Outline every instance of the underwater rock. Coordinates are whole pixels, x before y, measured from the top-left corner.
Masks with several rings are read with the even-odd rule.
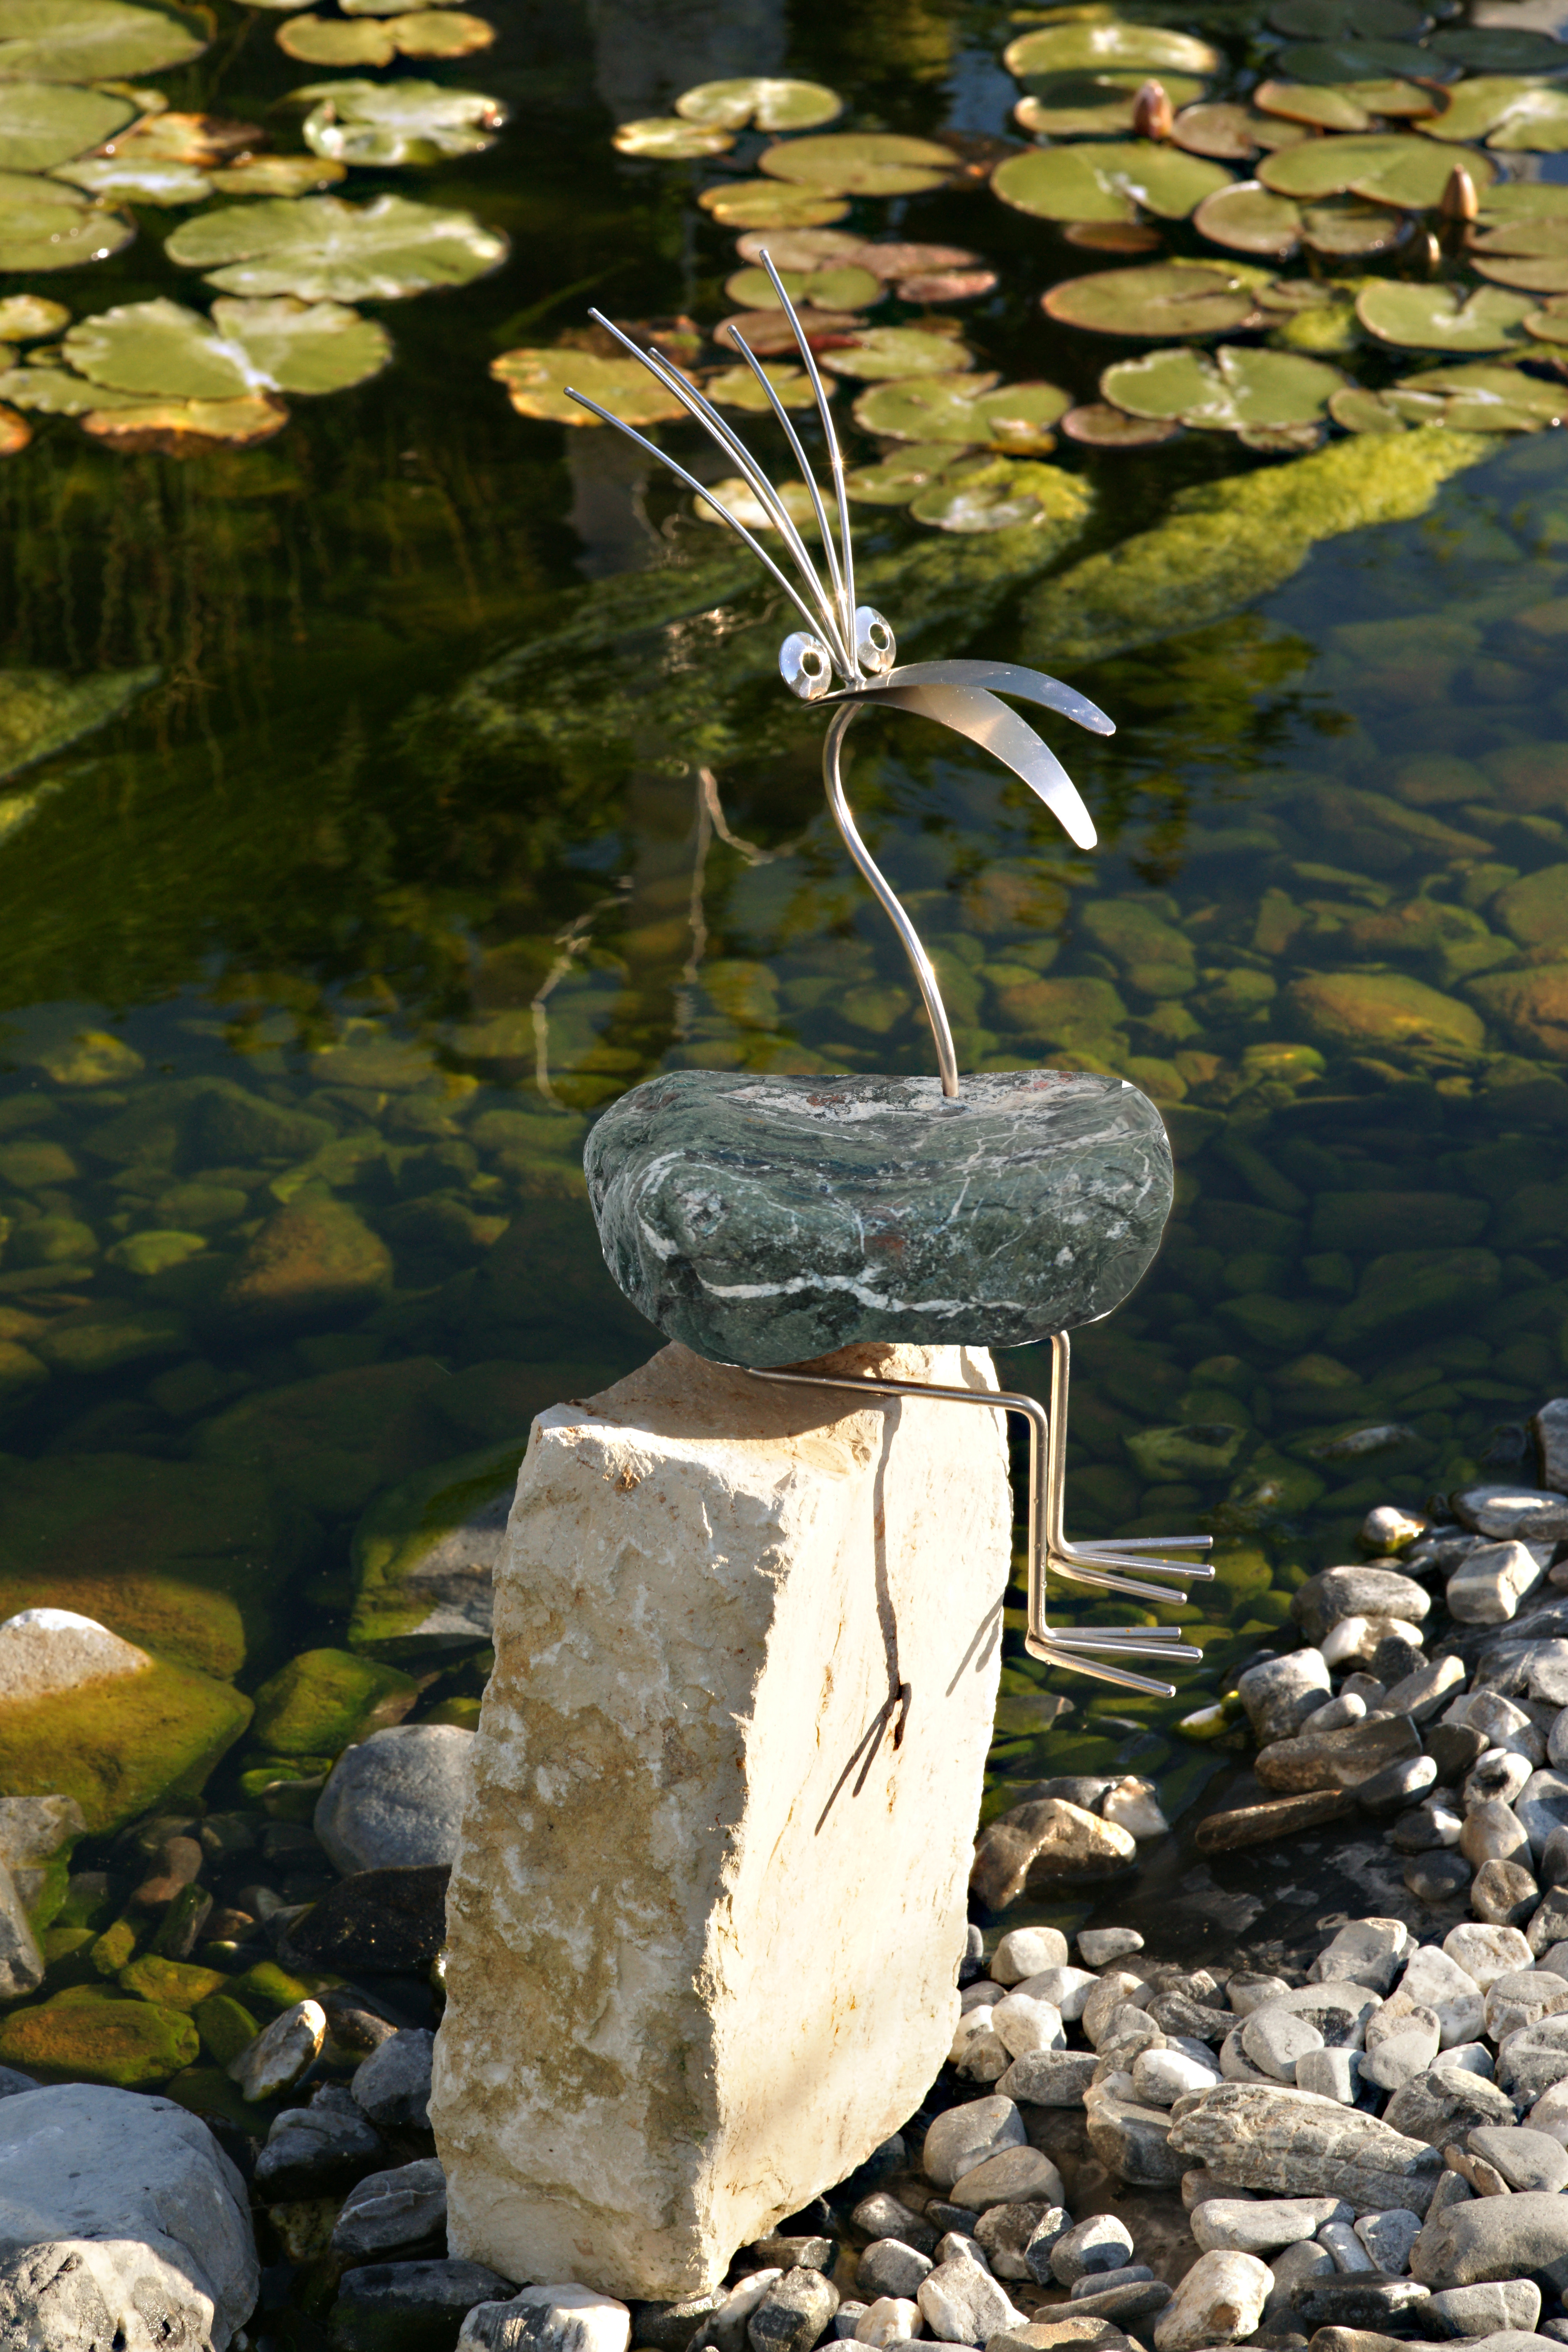
[[[388,1868],[451,1864],[457,1849],[458,1825],[467,1796],[475,1733],[449,1724],[399,1725],[375,1731],[340,1758],[315,1808],[314,1828],[335,1867],[344,1874]]]
[[[250,1243],[222,1294],[225,1309],[249,1326],[268,1331],[362,1314],[374,1305],[392,1282],[393,1264],[390,1251],[351,1206],[328,1193],[300,1194],[270,1217]]]
[[[325,1649],[301,1652],[258,1690],[252,1738],[271,1756],[331,1757],[353,1741],[402,1720],[418,1697],[418,1685],[408,1675],[346,1652]]]
[[[1172,1196],[1170,1150],[1157,1111],[1129,1082],[1075,1072],[1005,1073],[965,1077],[957,1101],[943,1100],[935,1078],[761,1078],[692,1070],[671,1073],[624,1095],[598,1121],[584,1153],[591,1195],[606,1261],[624,1292],[658,1328],[710,1359],[765,1365],[795,1364],[857,1341],[892,1339],[933,1344],[959,1333],[966,1344],[1021,1345],[1110,1313],[1140,1278],[1156,1250]]]
[[[230,1465],[268,1479],[291,1501],[334,1517],[362,1510],[376,1487],[446,1454],[452,1441],[437,1413],[438,1393],[450,1376],[428,1357],[415,1357],[324,1375],[257,1393],[200,1425],[195,1450],[205,1463]]]
[[[1450,1318],[1475,1309],[1497,1291],[1501,1276],[1501,1264],[1494,1253],[1482,1249],[1447,1251],[1398,1251],[1373,1258],[1364,1270],[1355,1299],[1340,1310],[1327,1328],[1324,1339],[1330,1348],[1352,1349],[1406,1328],[1446,1328]]]
[[[352,1551],[357,1590],[347,1638],[356,1647],[392,1655],[466,1648],[490,1638],[493,1612],[493,1579],[527,1438],[523,1433],[500,1445],[441,1465],[378,1496],[356,1528]]]
[[[1467,992],[1517,1045],[1531,1052],[1543,1054],[1557,1061],[1568,1060],[1568,961],[1542,964],[1525,971],[1489,974],[1468,983]]]
[[[1287,993],[1291,1007],[1314,1037],[1326,1044],[1362,1047],[1409,1045],[1457,1048],[1467,1054],[1479,1052],[1484,1043],[1484,1026],[1470,1008],[1409,976],[1396,973],[1319,972],[1305,974],[1291,982]]]
[[[199,2030],[184,2013],[128,1996],[73,2003],[62,1998],[37,2007],[13,2009],[0,2024],[0,2063],[19,2068],[44,2083],[66,2081],[106,2085],[124,2090],[145,2090],[164,2082],[199,2056]]]
[[[513,2272],[664,2299],[703,2289],[721,2276],[731,2252],[861,2165],[918,2105],[953,2039],[967,1874],[999,1665],[992,1632],[1008,1573],[1011,1515],[1001,1433],[991,1413],[906,1398],[890,1404],[770,1386],[672,1346],[603,1396],[542,1415],[534,1427],[497,1578],[497,1647],[447,1909],[447,2003],[437,2040],[432,2119],[447,2178],[452,2246]],[[841,1351],[819,1369],[990,1389],[984,1354],[880,1347]]]
[[[291,1931],[290,1945],[301,1960],[324,1969],[396,1973],[428,1966],[440,1951],[445,1933],[445,1908],[449,1865],[440,1864],[399,1865],[356,1872],[318,1901]]]

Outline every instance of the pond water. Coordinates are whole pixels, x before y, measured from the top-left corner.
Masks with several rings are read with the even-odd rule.
[[[408,71],[503,100],[511,119],[490,148],[419,169],[419,200],[463,208],[511,240],[508,262],[459,289],[381,306],[396,354],[374,381],[299,405],[275,439],[183,456],[108,447],[56,416],[0,471],[11,732],[25,749],[58,731],[2,801],[0,1165],[0,1616],[48,1601],[100,1618],[182,1666],[253,1694],[293,1655],[377,1637],[354,1531],[400,1482],[521,1445],[532,1412],[618,1378],[657,1342],[601,1267],[579,1166],[594,1112],[659,1067],[919,1071],[931,1059],[896,942],[849,870],[820,796],[820,725],[772,677],[779,617],[742,557],[612,436],[515,415],[489,362],[579,324],[589,301],[628,318],[722,316],[735,236],[695,205],[708,166],[616,157],[609,130],[717,74],[788,69],[841,91],[858,128],[1002,137],[1018,91],[998,54],[1027,13],[949,4],[542,7],[486,0],[494,47]],[[1215,1528],[1219,1573],[1178,1614],[1205,1656],[1168,1706],[1068,1683],[1028,1663],[1011,1617],[989,1810],[1045,1772],[1143,1770],[1173,1815],[1196,1799],[1216,1755],[1174,1731],[1284,1625],[1300,1579],[1353,1549],[1363,1515],[1522,1460],[1521,1423],[1563,1377],[1568,1032],[1568,444],[1555,432],[1478,442],[1397,513],[1269,563],[1270,525],[1216,509],[1194,572],[1177,566],[1119,635],[1072,569],[1163,525],[1177,494],[1313,464],[1199,431],[1147,450],[1059,446],[1053,462],[1085,492],[1073,523],[956,537],[871,504],[855,510],[889,617],[929,655],[1018,655],[1058,667],[1119,721],[1103,744],[1045,719],[1102,828],[1097,854],[1074,853],[1020,785],[919,721],[858,728],[852,787],[872,845],[939,956],[964,1066],[1069,1065],[1132,1076],[1169,1113],[1179,1202],[1158,1265],[1125,1310],[1076,1345],[1068,1524],[1083,1534]],[[1100,263],[973,182],[855,205],[852,228],[973,247],[1000,273],[997,289],[956,313],[985,365],[1090,398],[1110,344],[1042,318],[1041,289]],[[278,125],[308,68],[277,48],[277,17],[219,2],[206,54],[155,79],[174,106]],[[81,311],[193,294],[163,245],[172,215],[142,206],[136,240],[90,270],[7,278]],[[472,1722],[488,1658],[479,1635],[423,1647],[392,1643],[422,1685],[411,1718]],[[321,1767],[278,1737],[231,1745],[205,1794],[230,1808]],[[1169,16],[1247,49],[1247,10]],[[721,470],[681,426],[665,436],[709,479]],[[410,173],[368,170],[353,193],[408,192]],[[1037,1387],[1038,1358],[1002,1360],[1005,1382]]]

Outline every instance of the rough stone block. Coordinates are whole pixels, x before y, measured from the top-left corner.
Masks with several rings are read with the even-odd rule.
[[[601,1397],[547,1412],[535,1424],[495,1580],[497,1661],[474,1749],[472,1786],[448,1896],[448,2003],[437,2040],[431,2116],[448,2180],[451,2249],[515,2277],[574,2280],[616,2294],[666,2300],[711,2286],[733,2252],[855,2169],[913,2112],[947,2054],[959,2012],[957,1966],[966,1948],[965,1889],[993,1710],[1012,1519],[1000,1417],[963,1406],[772,1386],[672,1346]],[[822,1370],[988,1389],[994,1378],[983,1353],[866,1345],[825,1360]]]

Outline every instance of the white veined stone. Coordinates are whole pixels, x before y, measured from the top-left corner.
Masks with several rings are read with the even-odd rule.
[[[988,2012],[991,2028],[1014,2058],[1032,2050],[1066,2048],[1066,2038],[1060,2011],[1050,2002],[1015,1991]]]
[[[858,2342],[879,2347],[897,2341],[924,2336],[925,2325],[918,2304],[909,2298],[879,2297],[865,2309],[855,2325],[854,2336]]]

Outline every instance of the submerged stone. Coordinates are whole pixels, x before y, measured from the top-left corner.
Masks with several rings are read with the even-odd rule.
[[[338,1650],[318,1648],[297,1655],[258,1691],[253,1735],[269,1753],[282,1757],[335,1754],[353,1740],[402,1720],[418,1696],[418,1685],[396,1669]]]
[[[526,1438],[525,1433],[492,1448],[442,1464],[434,1470],[402,1483],[376,1498],[355,1530],[353,1549],[356,1591],[348,1639],[357,1648],[388,1652],[461,1649],[489,1639],[493,1615],[492,1577],[504,1536]]]
[[[1158,1111],[1130,1082],[1079,1072],[1010,1072],[965,1076],[957,1100],[943,1099],[936,1078],[754,1078],[730,1073],[679,1071],[635,1088],[602,1117],[584,1152],[590,1192],[606,1261],[626,1295],[664,1331],[709,1358],[765,1365],[795,1363],[864,1340],[1020,1346],[1109,1314],[1141,1278],[1157,1247],[1173,1193],[1171,1153]]]

